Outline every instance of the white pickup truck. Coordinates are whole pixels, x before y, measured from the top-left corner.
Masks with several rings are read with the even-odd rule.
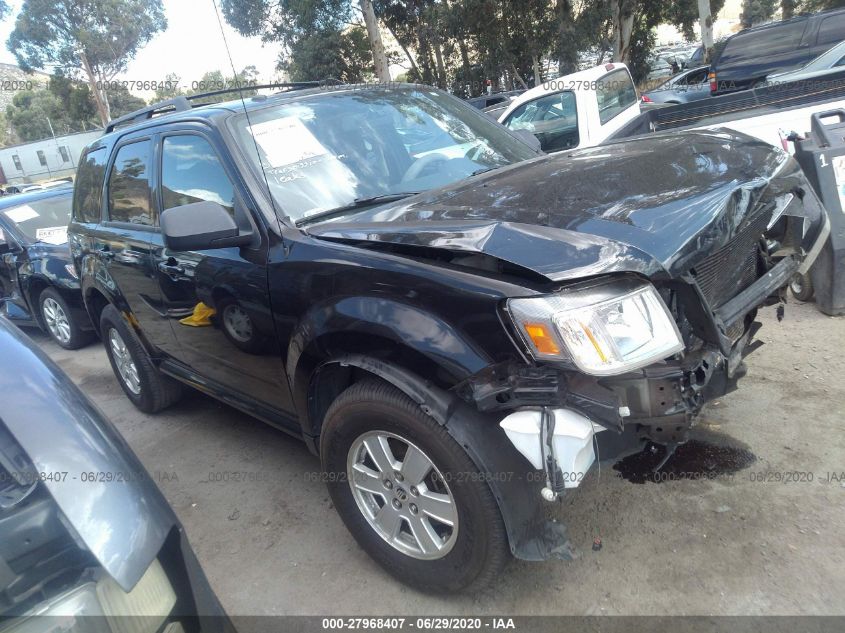
[[[809,128],[811,114],[845,108],[845,70],[827,76],[824,82],[798,81],[727,94],[695,102],[640,110],[641,103],[627,67],[623,64],[611,63],[551,80],[524,93],[512,102],[499,118],[501,123],[513,130],[528,130],[539,139],[543,150],[549,153],[598,145],[610,141],[661,130],[724,127],[737,130],[792,152],[794,147],[786,139],[793,131],[803,135]]]

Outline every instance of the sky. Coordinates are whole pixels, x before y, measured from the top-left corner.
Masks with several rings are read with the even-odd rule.
[[[177,73],[183,88],[189,88],[208,71],[223,70],[225,74],[231,75],[231,67],[215,12],[212,0],[163,0],[168,24],[167,30],[154,37],[137,55],[121,78],[130,81],[163,81],[168,73]],[[259,37],[244,38],[223,21],[223,27],[235,67],[239,70],[248,65],[255,65],[259,72],[259,79],[262,83],[272,81],[277,75],[275,70],[279,49],[279,44],[262,44]],[[5,44],[14,27],[14,21],[24,0],[11,0],[12,10],[10,16],[0,24],[0,63],[16,64],[16,60]],[[130,90],[142,97],[149,96],[142,90]]]

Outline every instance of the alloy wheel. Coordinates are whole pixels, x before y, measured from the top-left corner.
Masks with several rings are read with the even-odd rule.
[[[135,364],[122,338],[116,329],[112,328],[109,331],[109,343],[112,355],[121,378],[126,387],[134,394],[139,395],[141,392],[140,378]]]
[[[393,548],[413,558],[430,560],[442,558],[451,550],[456,541],[459,527],[456,501],[445,479],[433,462],[421,449],[408,440],[395,434],[383,431],[372,431],[359,436],[350,447],[347,460],[347,476],[353,496],[359,509],[372,529]]]
[[[71,339],[71,328],[69,320],[63,308],[55,299],[48,297],[43,301],[42,308],[44,319],[47,327],[51,334],[59,341],[64,344],[68,344]]]

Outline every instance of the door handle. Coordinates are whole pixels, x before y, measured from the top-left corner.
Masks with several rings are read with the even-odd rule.
[[[171,264],[167,262],[159,262],[158,267],[159,271],[169,276],[173,277],[183,275],[185,271],[183,267],[177,264]]]

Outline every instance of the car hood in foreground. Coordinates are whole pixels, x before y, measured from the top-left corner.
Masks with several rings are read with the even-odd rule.
[[[308,234],[326,239],[391,243],[468,252],[481,252],[529,269],[556,281],[612,272],[639,272],[646,275],[680,275],[724,245],[761,213],[772,213],[772,200],[806,183],[796,163],[785,152],[750,137],[726,130],[655,134],[635,140],[530,160],[387,206],[382,206],[309,227]]]
[[[0,419],[29,458],[38,473],[44,474],[43,483],[76,533],[104,568],[124,590],[128,591],[136,584],[158,553],[167,535],[178,523],[171,509],[144,468],[115,428],[104,418],[61,370],[14,326],[0,318],[0,350],[5,368],[0,373],[0,393],[4,394]]]

